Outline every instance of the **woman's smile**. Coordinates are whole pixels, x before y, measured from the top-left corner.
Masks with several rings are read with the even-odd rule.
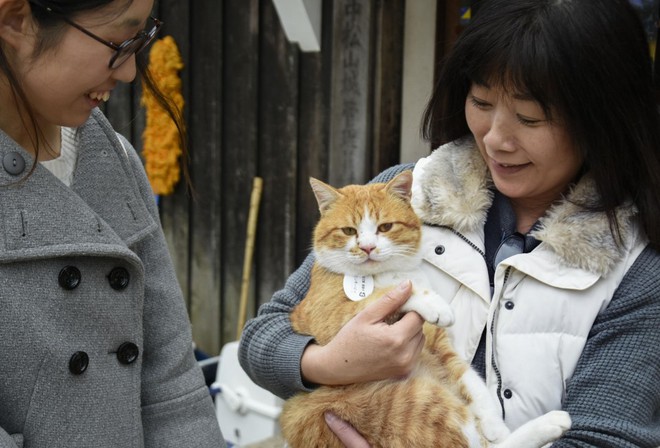
[[[489,157],[488,164],[492,173],[494,171],[503,176],[516,174],[517,173],[532,165],[530,162],[520,164],[504,163],[499,162],[494,159]]]

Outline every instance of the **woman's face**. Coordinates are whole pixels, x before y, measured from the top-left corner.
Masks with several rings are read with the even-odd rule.
[[[492,87],[473,83],[466,99],[465,110],[467,124],[473,135],[492,176],[496,188],[516,204],[531,208],[544,210],[562,194],[576,177],[582,164],[582,159],[566,130],[560,123],[548,120],[541,106],[534,100],[499,87]]]
[[[109,96],[119,82],[131,82],[136,76],[135,56],[130,57],[123,65],[111,70],[108,65],[114,50],[70,25],[63,23],[64,28],[62,37],[55,47],[46,50],[34,59],[31,57],[35,39],[26,40],[25,46],[16,52],[14,64],[28,99],[37,113],[37,118],[42,125],[58,125],[74,127],[81,125],[88,119],[93,108]],[[75,23],[102,39],[118,44],[134,36],[146,26],[153,6],[153,0],[134,0],[127,9],[124,1],[111,2],[104,10],[81,14],[74,18]]]

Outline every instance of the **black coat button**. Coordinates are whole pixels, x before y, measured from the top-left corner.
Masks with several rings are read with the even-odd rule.
[[[116,354],[117,358],[121,364],[127,365],[133,363],[138,359],[139,353],[139,349],[135,343],[129,342],[123,342],[119,347]]]
[[[77,267],[73,266],[65,266],[60,272],[58,276],[58,282],[61,287],[66,290],[73,290],[80,284],[81,280],[81,273]]]
[[[14,175],[18,175],[22,173],[25,169],[25,160],[21,154],[13,151],[6,154],[3,158],[3,167],[8,174]]]
[[[86,352],[80,351],[76,351],[71,357],[69,361],[69,369],[71,373],[75,375],[79,375],[85,372],[89,364],[89,358]]]
[[[435,247],[435,253],[438,255],[442,255],[445,251],[445,247],[443,245],[439,245]]]
[[[504,307],[508,310],[512,310],[515,306],[514,302],[512,301],[506,301]]]
[[[108,280],[111,287],[116,290],[119,291],[124,289],[128,286],[130,278],[129,272],[125,268],[121,267],[117,267],[112,269],[108,276]]]
[[[509,399],[511,399],[513,395],[512,391],[509,389],[505,389],[503,392],[503,394],[504,398]]]

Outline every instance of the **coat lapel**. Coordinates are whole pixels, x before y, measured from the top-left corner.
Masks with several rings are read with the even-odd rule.
[[[0,161],[10,154],[25,160],[24,172],[15,175],[0,166],[0,233],[3,237],[0,243],[0,261],[71,255],[118,255],[135,259],[128,246],[153,229],[156,224],[139,197],[137,186],[130,173],[128,158],[113,132],[111,139],[99,120],[99,111],[80,129],[80,148],[78,162],[71,188],[67,187],[41,165],[37,165],[32,175],[27,175],[33,163],[33,158],[4,133],[0,132]]]
[[[126,244],[131,245],[153,231],[158,225],[148,211],[140,193],[127,152],[121,144],[115,132],[100,111],[96,110],[90,120],[79,130],[80,146],[85,149],[80,152],[72,188],[118,235]]]

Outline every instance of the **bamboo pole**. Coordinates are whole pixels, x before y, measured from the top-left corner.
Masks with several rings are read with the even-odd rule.
[[[258,213],[262,190],[263,180],[259,177],[255,177],[253,181],[253,185],[250,202],[248,218],[244,259],[240,297],[240,303],[236,337],[237,341],[241,336],[242,330],[246,320],[247,308],[247,304],[250,282],[251,272]]]

